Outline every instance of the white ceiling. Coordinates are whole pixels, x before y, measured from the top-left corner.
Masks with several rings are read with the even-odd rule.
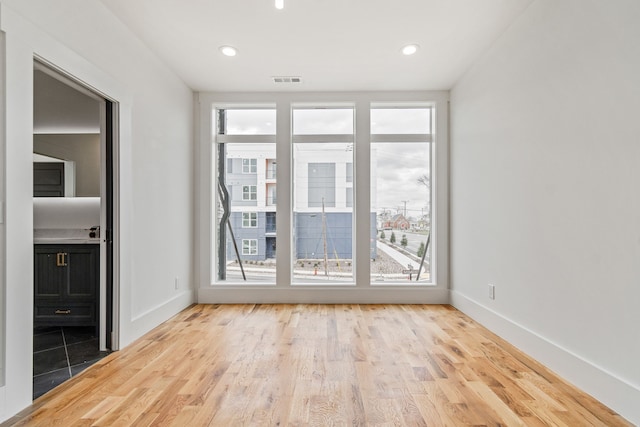
[[[99,0],[135,33],[195,91],[287,91],[439,90],[451,88],[470,66],[533,0],[285,0],[285,8],[277,11],[272,0]],[[302,84],[274,84],[271,77],[282,76],[302,76]],[[399,50],[408,43],[420,44],[420,50],[413,56],[403,56]],[[223,45],[232,45],[240,51],[236,57],[225,57],[217,49]]]

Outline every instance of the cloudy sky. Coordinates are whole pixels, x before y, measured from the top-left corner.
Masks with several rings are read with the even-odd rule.
[[[380,214],[382,209],[389,210],[393,213],[397,213],[399,208],[404,212],[404,201],[406,201],[407,217],[419,217],[428,205],[428,191],[427,187],[419,183],[418,179],[425,174],[429,175],[430,156],[429,152],[430,148],[430,143],[373,143],[372,148],[372,163],[373,161],[373,150],[375,150],[377,199],[377,209]]]

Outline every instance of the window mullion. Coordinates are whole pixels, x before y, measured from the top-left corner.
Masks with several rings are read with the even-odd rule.
[[[316,135],[292,135],[292,143],[352,143],[354,140],[354,134],[318,134]]]
[[[428,143],[433,142],[433,136],[430,134],[371,134],[370,141],[375,143],[376,142],[401,142],[405,143],[414,142],[423,142]]]
[[[276,201],[279,213],[276,217],[276,229],[277,237],[276,260],[278,267],[276,274],[276,287],[287,288],[291,286],[292,278],[292,213],[292,140],[291,105],[289,101],[279,101],[276,106],[276,156],[278,163],[276,171],[276,181],[280,190],[276,192]]]
[[[357,287],[370,287],[371,227],[370,213],[371,209],[370,196],[370,107],[369,102],[362,101],[356,104],[354,158],[353,173],[354,215],[355,239],[354,245],[355,253],[354,259],[355,273],[354,279]]]
[[[258,135],[260,134],[252,135],[223,135],[219,134],[215,136],[218,143],[273,143],[277,140],[275,135]]]

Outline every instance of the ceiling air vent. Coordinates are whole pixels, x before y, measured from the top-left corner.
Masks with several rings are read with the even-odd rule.
[[[274,76],[276,77],[272,77],[274,83],[301,83],[301,77],[293,76]]]

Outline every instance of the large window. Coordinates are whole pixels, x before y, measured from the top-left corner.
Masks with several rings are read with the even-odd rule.
[[[274,283],[276,274],[276,243],[275,216],[276,212],[275,187],[275,175],[269,173],[275,169],[276,157],[274,134],[275,130],[275,109],[218,109],[215,114],[216,132],[215,154],[218,166],[216,175],[214,232],[215,240],[213,258],[215,269],[215,283],[221,284],[236,283]]]
[[[315,284],[320,282],[353,284],[353,209],[346,197],[347,177],[347,164],[353,163],[353,118],[354,112],[352,108],[316,109],[303,108],[293,110],[293,167],[294,171],[293,188],[294,203],[293,210],[293,282],[297,284]]]
[[[446,194],[436,191],[446,179],[446,148],[435,144],[436,123],[446,141],[446,121],[436,121],[436,105],[419,101],[379,102],[356,93],[355,99],[313,103],[314,94],[298,96],[278,95],[270,107],[245,107],[236,99],[227,106],[217,104],[214,110],[214,141],[212,153],[212,172],[211,273],[218,290],[240,289],[236,285],[261,285],[259,295],[278,291],[277,296],[292,293],[315,295],[319,289],[341,289],[322,296],[329,300],[338,295],[358,295],[362,292],[396,297],[395,292],[422,292],[426,285],[446,286],[437,283],[438,274],[446,280],[446,241],[442,252],[437,252],[447,225],[438,233],[437,218],[446,218]],[[270,94],[258,94],[259,99],[268,99]],[[436,167],[444,161],[444,169]]]
[[[431,108],[372,108],[371,113],[371,134],[372,142],[370,148],[371,168],[371,211],[375,212],[376,240],[376,250],[372,252],[371,265],[371,284],[405,284],[410,283],[423,284],[431,282],[431,187],[432,166]]]

